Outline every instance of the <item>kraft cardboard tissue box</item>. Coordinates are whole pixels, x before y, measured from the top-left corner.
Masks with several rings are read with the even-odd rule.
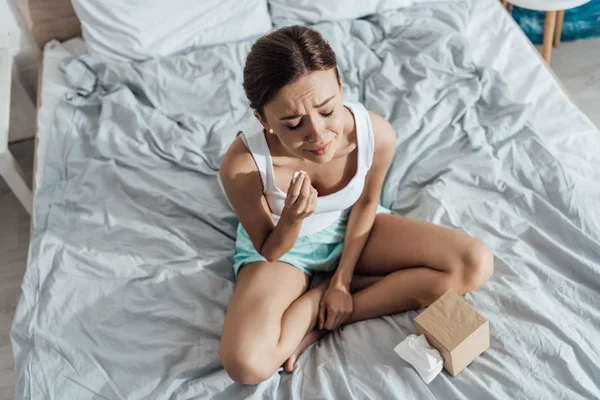
[[[452,376],[456,376],[472,361],[487,349],[490,345],[489,322],[462,298],[452,290],[449,290],[414,319],[415,326],[417,335],[424,334],[429,343],[438,350],[444,359],[444,367]]]

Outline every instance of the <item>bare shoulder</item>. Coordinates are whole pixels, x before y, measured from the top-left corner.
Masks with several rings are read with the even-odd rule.
[[[239,136],[232,142],[232,143],[226,152],[222,160],[220,168],[220,174],[222,179],[231,179],[241,173],[245,173],[258,172],[252,156]]]
[[[228,198],[231,202],[232,197],[236,197],[243,193],[246,196],[256,196],[260,197],[263,188],[259,173],[253,158],[239,135],[231,144],[223,157],[219,173],[220,178]]]
[[[395,149],[396,141],[396,133],[393,127],[386,119],[375,113],[369,110],[368,112],[370,117],[374,133],[375,143],[375,151],[378,152],[382,151],[387,152],[392,152],[392,154]]]

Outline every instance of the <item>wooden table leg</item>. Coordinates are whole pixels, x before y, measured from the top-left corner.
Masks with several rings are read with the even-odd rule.
[[[562,31],[564,18],[565,10],[560,10],[562,11],[558,11],[556,19],[556,25],[555,29],[553,45],[554,47],[558,47],[560,42]]]
[[[556,20],[556,11],[546,11],[543,41],[543,48],[542,53],[543,57],[548,64],[550,63],[552,46],[553,45],[554,35]]]

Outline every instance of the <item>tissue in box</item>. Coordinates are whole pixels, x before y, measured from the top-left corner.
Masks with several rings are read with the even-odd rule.
[[[472,361],[490,346],[489,322],[469,305],[464,299],[452,290],[449,290],[414,319],[415,328],[418,335],[423,334],[432,346],[438,350],[444,359],[444,368],[454,377],[460,372]]]

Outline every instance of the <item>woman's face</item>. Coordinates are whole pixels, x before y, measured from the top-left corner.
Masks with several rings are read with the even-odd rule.
[[[300,157],[320,164],[328,162],[333,158],[339,142],[343,135],[345,124],[345,111],[343,103],[343,91],[333,68],[328,70],[311,72],[282,88],[274,99],[264,106],[264,119],[257,113],[257,117],[268,132],[272,129],[282,145],[290,152]]]

